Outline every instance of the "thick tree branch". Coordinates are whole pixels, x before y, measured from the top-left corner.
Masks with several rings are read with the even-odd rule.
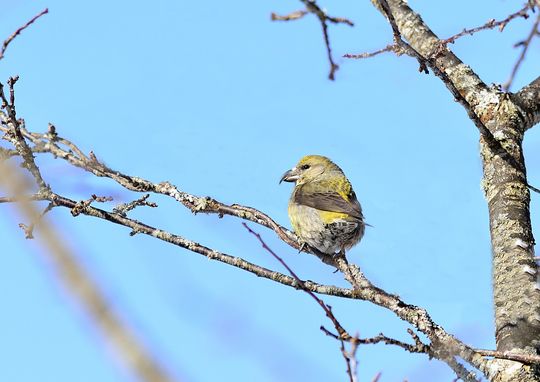
[[[540,122],[540,77],[539,77],[523,88],[515,95],[510,93],[512,100],[518,105],[519,105],[526,120],[524,121],[525,129],[529,129]]]
[[[488,88],[469,67],[464,64],[446,47],[425,62],[454,94],[453,85],[466,102],[460,102],[467,110],[469,116],[481,132],[481,150],[484,168],[484,187],[490,213],[490,226],[494,256],[493,284],[494,288],[497,350],[524,350],[535,353],[540,339],[540,295],[536,281],[538,266],[534,261],[532,248],[534,244],[529,209],[530,199],[522,148],[523,132],[536,121],[537,105],[531,109],[519,107],[527,102],[513,102],[514,97],[501,91],[496,87]],[[440,42],[418,15],[409,8],[404,0],[372,0],[373,4],[386,16],[392,27],[396,47],[419,60],[422,69],[423,62],[421,56],[433,51]],[[502,370],[514,370],[512,374],[521,373],[529,378],[535,378],[538,369],[522,366],[514,369],[494,367],[486,371],[488,378],[503,378]],[[526,95],[530,99],[537,95],[532,87]],[[402,34],[410,44],[411,50],[401,39]],[[506,365],[509,361],[495,360],[494,363]],[[437,69],[444,75],[438,76]]]

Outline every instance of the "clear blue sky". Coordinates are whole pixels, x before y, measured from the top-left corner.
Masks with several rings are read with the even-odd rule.
[[[334,82],[327,80],[328,66],[320,25],[314,15],[289,23],[270,22],[270,12],[285,14],[303,7],[299,0],[255,1],[70,2],[55,0],[0,1],[0,41],[48,6],[49,12],[13,41],[0,64],[0,81],[20,75],[16,90],[18,116],[24,118],[29,131],[46,132],[49,123],[56,125],[58,133],[119,171],[156,182],[167,180],[185,192],[258,208],[289,228],[286,208],[292,184],[277,184],[282,174],[308,153],[330,156],[348,175],[364,209],[367,222],[374,226],[348,255],[376,285],[401,296],[404,301],[427,309],[434,320],[466,343],[481,348],[494,348],[487,206],[480,188],[482,173],[478,150],[478,132],[437,77],[418,73],[418,64],[413,59],[387,54],[367,60],[342,60],[341,55],[375,51],[391,43],[391,28],[369,2],[334,1],[321,3],[330,15],[350,18],[357,26],[330,25],[329,30],[334,55],[340,67]],[[129,229],[84,216],[73,218],[67,209],[55,209],[45,219],[56,226],[122,315],[180,381],[347,381],[338,343],[318,330],[321,325],[332,328],[321,309],[305,294],[142,235],[129,237]],[[8,381],[135,381],[133,375],[119,364],[81,308],[55,276],[55,268],[40,250],[39,241],[27,241],[18,225],[22,220],[11,206],[0,205],[2,252],[0,270],[0,379]],[[168,197],[151,195],[160,208],[138,208],[129,216],[221,251],[279,271],[285,271],[233,217],[194,215]],[[533,21],[520,19],[510,23],[502,34],[495,30],[464,37],[449,47],[487,83],[505,83],[519,52],[511,46],[526,36]],[[382,370],[382,381],[450,381],[454,376],[446,365],[392,346],[374,345],[358,349],[360,381],[369,381]],[[522,2],[458,0],[444,6],[434,1],[411,0],[409,4],[441,38],[517,11]],[[107,179],[99,179],[50,156],[37,155],[37,162],[55,192],[79,201],[95,194],[115,197],[106,207],[140,198]],[[382,333],[411,343],[406,330],[409,326],[385,310],[363,302],[324,297],[348,331],[367,338]],[[347,287],[340,274],[309,255],[299,253],[277,240],[273,232],[251,224],[301,278]],[[540,187],[540,134],[534,129],[526,134],[525,151],[530,184]],[[514,91],[538,76],[540,44],[536,41],[513,86]],[[539,215],[538,195],[532,195],[533,226]]]

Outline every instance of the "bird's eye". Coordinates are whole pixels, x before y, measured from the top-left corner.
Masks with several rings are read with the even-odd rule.
[[[310,168],[310,165],[306,164],[301,167],[302,170],[306,170]]]

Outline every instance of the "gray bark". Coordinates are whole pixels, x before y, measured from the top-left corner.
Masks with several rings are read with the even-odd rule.
[[[466,65],[448,49],[444,47],[434,59],[437,67],[447,75],[500,145],[496,152],[482,138],[480,147],[484,173],[483,185],[489,210],[489,217],[493,255],[493,281],[495,320],[495,331],[497,350],[537,355],[540,337],[540,291],[537,279],[538,266],[534,259],[534,240],[530,217],[530,197],[522,146],[524,132],[540,121],[540,77],[516,94],[505,93],[495,86],[489,87]],[[439,44],[439,40],[417,14],[404,1],[388,0],[392,12],[401,34],[415,50],[426,56]],[[537,367],[510,361],[494,360],[485,374],[493,381],[538,381],[540,373]],[[373,5],[385,15],[377,0],[372,0]]]

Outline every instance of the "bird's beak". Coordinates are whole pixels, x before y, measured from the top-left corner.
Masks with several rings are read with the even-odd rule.
[[[286,172],[281,178],[279,183],[282,184],[280,183],[284,181],[287,182],[295,182],[299,179],[299,175],[297,171],[296,167]]]

